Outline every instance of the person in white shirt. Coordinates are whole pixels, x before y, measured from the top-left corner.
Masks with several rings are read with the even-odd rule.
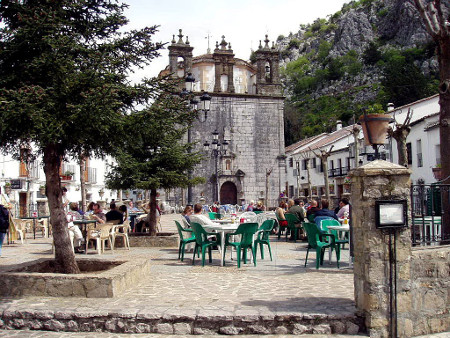
[[[83,251],[81,247],[81,245],[84,240],[82,233],[79,227],[73,223],[74,220],[81,219],[81,215],[77,212],[71,211],[66,214],[66,219],[68,223],[68,226],[69,232],[73,234],[74,247],[75,251],[76,252],[80,253]]]
[[[346,198],[342,198],[339,202],[339,206],[340,208],[337,214],[338,218],[344,218],[345,213],[347,213],[348,216],[349,214],[349,207],[350,209],[349,200]]]
[[[214,225],[214,223],[206,216],[202,214],[202,205],[200,204],[195,204],[194,207],[194,214],[189,216],[191,224],[193,222],[198,223],[201,225]]]

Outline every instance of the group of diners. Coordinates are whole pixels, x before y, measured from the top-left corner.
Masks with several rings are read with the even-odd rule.
[[[325,199],[322,199],[320,209],[317,200],[312,199],[305,205],[304,201],[299,198],[293,200],[291,199],[287,202],[281,201],[278,208],[275,211],[281,227],[284,227],[288,225],[285,215],[287,213],[294,214],[299,221],[298,231],[301,231],[301,223],[305,221],[313,222],[320,228],[320,221],[324,219],[334,219],[339,220],[349,216],[350,206],[349,201],[346,197],[339,199],[339,205],[336,209],[332,210],[329,209],[329,201]],[[305,238],[305,234],[300,234],[300,238]],[[275,229],[275,233],[280,229]]]

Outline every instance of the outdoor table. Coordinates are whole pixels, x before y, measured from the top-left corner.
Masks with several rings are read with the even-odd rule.
[[[345,232],[350,232],[350,229],[349,224],[343,224],[345,225],[337,226],[329,226],[327,227],[328,229],[340,231]],[[352,263],[352,258],[350,254],[350,235],[349,238],[349,264],[351,267]],[[331,261],[331,248],[330,251],[330,256],[329,260]]]
[[[133,233],[134,231],[135,233],[135,221],[138,215],[139,216],[145,214],[144,212],[137,212],[133,213],[129,213],[130,221],[130,225]]]
[[[51,216],[40,216],[36,217],[20,217],[20,219],[27,220],[33,220],[33,236],[35,240],[36,238],[36,224],[38,219],[48,218]],[[49,235],[49,232],[48,233]]]
[[[231,223],[231,219],[228,221],[229,220],[224,220],[229,222],[221,223],[215,221],[216,224],[209,224],[203,225],[204,228],[208,230],[213,230],[221,234],[221,261],[220,263],[222,267],[224,265],[225,251],[224,253],[225,243],[225,234],[235,232],[239,226],[239,222],[233,223]]]

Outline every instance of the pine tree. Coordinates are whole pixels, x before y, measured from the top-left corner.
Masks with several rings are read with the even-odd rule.
[[[68,156],[78,157],[80,153],[99,156],[111,153],[121,145],[127,120],[141,107],[154,100],[167,85],[159,79],[144,80],[134,86],[126,79],[132,70],[147,66],[151,60],[157,56],[162,44],[152,42],[152,36],[156,30],[155,26],[128,32],[120,31],[127,21],[123,14],[126,5],[111,0],[1,0],[0,13],[3,23],[0,29],[0,145],[3,152],[18,153],[22,144],[30,144],[43,156],[43,160],[50,214],[55,246],[55,259],[60,271],[66,273],[78,273],[79,269],[72,251],[62,204],[59,170],[62,161]]]
[[[157,189],[168,189],[203,183],[204,179],[199,177],[189,178],[188,172],[201,161],[201,154],[197,152],[192,152],[193,144],[184,142],[183,138],[196,116],[196,112],[191,111],[183,100],[167,92],[161,94],[157,101],[147,109],[132,115],[125,128],[125,133],[135,136],[117,149],[114,155],[117,162],[111,169],[107,177],[107,187],[114,189],[123,189],[132,188],[150,190],[150,235],[156,235],[156,205]],[[172,82],[173,86],[171,93],[176,91],[176,83]],[[167,84],[172,83],[167,79]]]

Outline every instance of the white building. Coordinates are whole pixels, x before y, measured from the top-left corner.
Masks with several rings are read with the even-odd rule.
[[[11,192],[9,195],[10,200],[16,205],[16,215],[25,216],[25,212],[29,213],[35,210],[37,202],[42,201],[46,199],[45,195],[41,194],[40,188],[45,186],[45,176],[42,164],[42,158],[38,157],[33,161],[27,165],[26,162],[15,159],[10,155],[1,155],[0,156],[1,175],[0,182],[1,192],[5,194],[5,185],[11,184]],[[111,164],[111,158],[102,159],[93,158],[86,160],[85,167],[85,178],[87,190],[87,201],[97,201],[102,200],[109,201],[114,198],[117,199],[117,193],[104,188],[104,179],[108,164]],[[62,186],[67,188],[67,196],[70,202],[81,202],[80,177],[80,166],[76,161],[72,160],[63,163],[60,170],[61,182]],[[100,189],[106,192],[102,198],[99,194]]]
[[[439,125],[439,113],[440,109],[439,102],[439,95],[436,95],[399,107],[389,112],[395,119],[399,123],[403,123],[409,110],[413,111],[410,125],[411,130],[407,138],[408,160],[408,166],[412,171],[411,179],[414,184],[421,182],[428,184],[436,182],[432,170],[436,165],[440,164],[440,148]],[[398,163],[397,145],[395,140],[391,140],[392,144],[393,162]]]
[[[318,199],[325,195],[325,187],[323,170],[320,158],[316,157],[320,150],[330,152],[328,159],[328,172],[329,184],[332,185],[331,197],[337,199],[346,194],[348,190],[346,178],[349,171],[356,167],[374,159],[374,149],[370,146],[364,146],[362,129],[357,125],[350,126],[342,128],[339,120],[335,131],[328,134],[321,134],[298,142],[286,148],[286,190],[288,197],[308,197],[308,175],[309,175],[313,193],[312,197]],[[439,116],[439,96],[435,95],[394,109],[390,108],[388,113],[399,123],[403,123],[409,110],[412,110],[411,130],[407,138],[409,168],[413,171],[411,177],[413,184],[420,182],[427,184],[436,182],[432,170],[440,161]],[[381,158],[398,164],[397,144],[394,139],[388,138],[385,145],[379,147]],[[352,132],[355,127],[360,130],[357,134],[358,142],[358,158],[355,158],[355,137]],[[306,171],[306,161],[309,161],[310,169]],[[395,124],[391,125],[395,130]]]

